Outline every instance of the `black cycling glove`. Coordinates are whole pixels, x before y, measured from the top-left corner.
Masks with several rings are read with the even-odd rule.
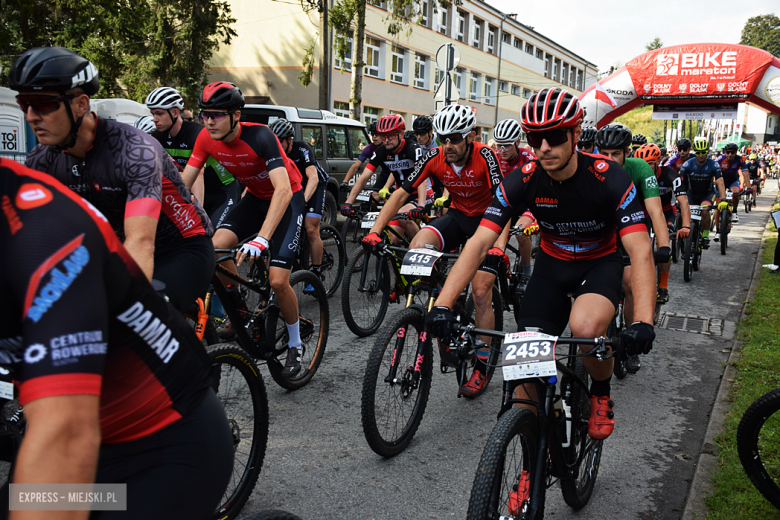
[[[621,332],[618,336],[619,340],[619,344],[616,351],[618,358],[624,360],[631,356],[642,354],[647,354],[652,350],[652,346],[655,335],[653,326],[643,322],[634,322],[631,326]]]
[[[448,340],[452,335],[453,324],[457,323],[457,320],[449,308],[442,306],[434,306],[426,317],[425,324],[434,336],[442,340]]]
[[[666,263],[670,261],[671,257],[671,247],[661,247],[653,253],[654,260],[655,264]]]

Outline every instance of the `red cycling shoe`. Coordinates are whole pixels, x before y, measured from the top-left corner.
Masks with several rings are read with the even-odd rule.
[[[612,434],[615,424],[613,408],[614,404],[610,396],[593,396],[590,398],[591,404],[591,414],[588,423],[588,434],[591,438],[599,440],[605,439]]]

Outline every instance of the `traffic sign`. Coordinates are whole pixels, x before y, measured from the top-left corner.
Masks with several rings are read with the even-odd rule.
[[[449,72],[457,67],[460,62],[460,53],[457,47],[451,43],[443,44],[437,51],[436,58],[436,63],[439,69]]]
[[[449,100],[457,100],[460,96],[456,85],[451,75],[447,73],[438,86],[434,96],[434,100],[446,102]]]

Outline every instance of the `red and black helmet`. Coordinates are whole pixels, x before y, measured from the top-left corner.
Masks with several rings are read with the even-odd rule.
[[[198,99],[198,107],[201,109],[219,109],[229,111],[239,110],[244,107],[245,103],[243,94],[235,84],[223,81],[219,81],[206,85]]]
[[[542,131],[556,129],[564,129],[576,127],[583,120],[584,114],[577,99],[565,90],[556,87],[554,88],[546,88],[534,95],[530,99],[521,109],[521,124],[524,132]]]
[[[402,132],[406,130],[405,122],[402,116],[398,114],[388,114],[378,119],[377,126],[377,132],[380,134],[385,134]]]

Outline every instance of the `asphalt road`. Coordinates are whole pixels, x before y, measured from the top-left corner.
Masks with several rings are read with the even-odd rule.
[[[366,362],[376,336],[363,339],[353,336],[343,321],[339,293],[330,300],[331,326],[325,359],[310,385],[296,392],[287,392],[276,385],[262,367],[269,398],[271,426],[267,453],[260,479],[243,513],[267,509],[284,509],[305,519],[435,519],[464,517],[477,464],[496,418],[501,398],[500,371],[486,392],[476,400],[458,399],[455,374],[440,374],[436,361],[430,399],[421,425],[411,445],[397,457],[387,460],[373,453],[364,439],[360,421],[360,394]],[[671,298],[664,312],[723,320],[723,335],[706,335],[658,328],[654,351],[643,359],[641,371],[620,381],[612,378],[617,425],[614,434],[606,442],[592,501],[577,513],[564,503],[557,485],[547,490],[547,518],[677,519],[681,516],[713,403],[734,334],[734,327],[749,285],[768,211],[776,193],[776,181],[769,181],[756,210],[747,215],[740,211],[741,222],[733,227],[727,255],[722,256],[717,242],[704,254],[701,269],[688,284],[683,281],[682,264],[673,264],[669,286]],[[505,323],[514,324],[510,314],[505,315]],[[400,311],[400,306],[394,306],[388,314]]]

